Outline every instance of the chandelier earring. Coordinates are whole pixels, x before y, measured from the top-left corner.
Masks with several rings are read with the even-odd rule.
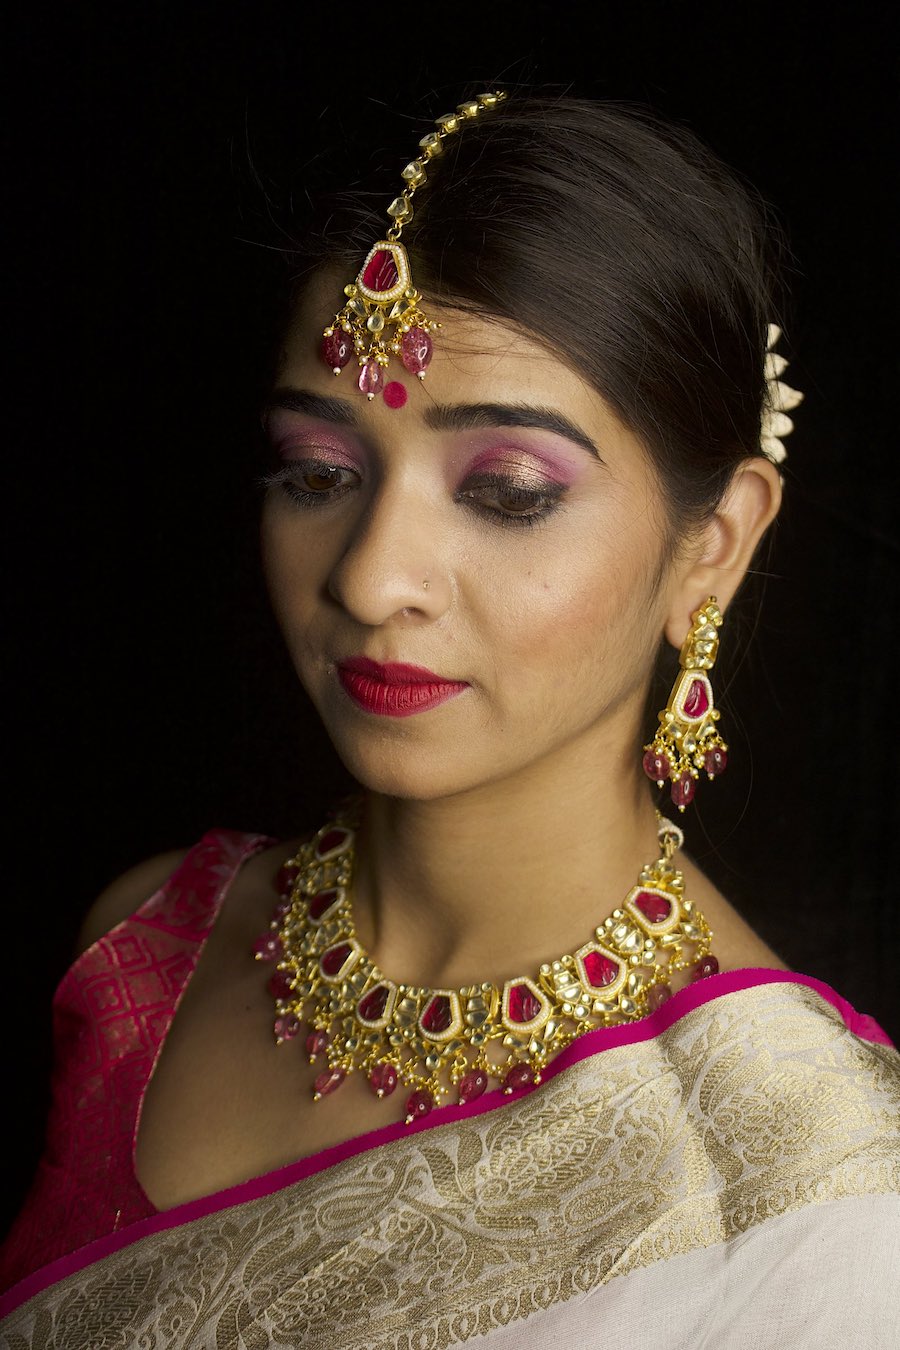
[[[659,727],[652,741],[644,747],[643,766],[645,772],[661,789],[667,780],[671,783],[671,799],[681,812],[695,796],[696,784],[702,770],[712,779],[722,773],[727,765],[728,749],[718,730],[719,711],[715,708],[712,687],[709,676],[717,658],[719,639],[718,634],[723,618],[715,597],[711,596],[692,616],[692,625],[680,652],[680,672],[675,681],[666,706],[659,714]]]

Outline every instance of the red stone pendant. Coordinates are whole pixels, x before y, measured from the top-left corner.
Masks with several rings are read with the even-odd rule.
[[[405,1123],[409,1124],[426,1116],[433,1110],[435,1103],[432,1094],[426,1090],[420,1090],[412,1093],[406,1103],[406,1110]]]
[[[401,359],[406,369],[417,376],[420,380],[424,380],[427,367],[432,359],[433,349],[433,343],[430,334],[424,329],[420,327],[414,327],[402,335],[401,344]]]
[[[458,1103],[463,1104],[475,1100],[483,1094],[488,1086],[488,1075],[483,1069],[474,1069],[465,1074],[458,1084]]]
[[[332,857],[344,851],[352,839],[352,831],[338,825],[325,831],[317,841],[315,848],[315,855],[318,860],[324,860]]]
[[[373,1067],[369,1075],[369,1084],[374,1094],[380,1098],[391,1095],[397,1087],[398,1081],[397,1069],[389,1063],[381,1062]]]
[[[319,893],[311,898],[308,908],[309,917],[313,923],[319,924],[329,917],[334,910],[340,905],[344,898],[344,891],[339,888],[333,888]]]
[[[342,329],[338,328],[323,337],[321,348],[322,357],[325,362],[332,370],[335,375],[339,375],[341,371],[350,361],[354,353],[353,345],[350,335]]]
[[[335,1091],[344,1081],[346,1077],[346,1071],[338,1066],[322,1072],[315,1080],[313,1096],[315,1101]]]
[[[326,1032],[320,1029],[314,1028],[307,1036],[305,1042],[305,1048],[310,1063],[314,1063],[316,1058],[320,1054],[327,1048],[330,1043],[330,1037]]]
[[[504,1093],[509,1096],[514,1092],[531,1085],[535,1080],[534,1071],[530,1065],[523,1063],[519,1063],[510,1068],[504,1078]]]
[[[646,775],[660,786],[669,776],[671,766],[668,757],[664,754],[649,750],[643,755],[642,765]]]

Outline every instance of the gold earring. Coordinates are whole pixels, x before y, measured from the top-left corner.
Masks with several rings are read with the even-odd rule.
[[[714,704],[712,688],[708,674],[714,665],[718,650],[718,629],[724,621],[715,596],[710,596],[706,603],[693,614],[691,628],[683,644],[679,658],[681,670],[674,684],[666,707],[659,715],[659,727],[651,743],[645,746],[642,763],[645,773],[661,787],[667,778],[671,781],[671,799],[681,811],[694,798],[699,771],[705,770],[710,779],[722,773],[727,765],[727,748],[716,727],[720,715]]]

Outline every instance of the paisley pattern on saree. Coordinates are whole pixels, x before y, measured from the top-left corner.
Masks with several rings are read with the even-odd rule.
[[[12,1350],[172,1346],[251,1350],[270,1346],[365,1350],[444,1350],[671,1257],[727,1241],[779,1215],[843,1197],[882,1194],[900,1188],[900,1055],[891,1047],[865,1043],[847,1031],[840,1012],[803,984],[776,983],[729,994],[692,1010],[654,1039],[606,1050],[570,1066],[535,1091],[499,1109],[378,1146],[269,1195],[146,1237],[38,1294],[7,1318],[2,1342]],[[714,1303],[714,1285],[695,1294]]]

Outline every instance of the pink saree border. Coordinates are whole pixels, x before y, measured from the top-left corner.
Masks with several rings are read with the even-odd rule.
[[[466,1105],[448,1104],[408,1127],[400,1120],[223,1190],[155,1214],[99,1239],[37,1270],[0,1296],[0,1318],[5,1316],[41,1291],[140,1239],[274,1193],[340,1163],[391,1142],[500,1109],[535,1090],[533,1085],[506,1096],[499,1088]],[[838,1011],[849,1031],[865,1041],[894,1048],[892,1040],[872,1017],[857,1012],[849,1002],[821,980],[787,971],[762,968],[746,968],[709,977],[680,991],[655,1012],[639,1021],[587,1032],[558,1055],[542,1077],[545,1083],[583,1060],[611,1049],[650,1041],[691,1012],[719,998],[765,985],[790,984],[809,988]]]

